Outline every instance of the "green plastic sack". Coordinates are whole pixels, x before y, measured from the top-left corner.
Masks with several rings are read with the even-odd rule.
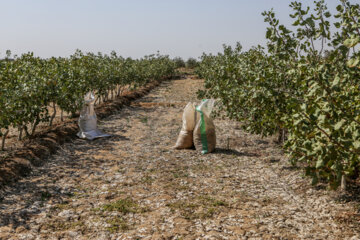
[[[203,100],[203,102],[195,109],[200,115],[199,119],[197,123],[193,132],[193,137],[195,148],[200,151],[204,154],[210,153],[214,151],[216,146],[216,137],[215,126],[210,116],[214,105],[214,100]]]

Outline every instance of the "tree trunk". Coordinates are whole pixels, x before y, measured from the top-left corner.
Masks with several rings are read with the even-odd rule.
[[[40,121],[39,116],[37,116],[35,121],[32,127],[31,134],[31,136],[33,136],[36,130],[36,128],[38,125]]]
[[[278,134],[278,141],[276,141],[280,144],[283,144],[285,142],[286,138],[286,129],[280,128]]]
[[[346,179],[345,175],[342,175],[341,182],[341,189],[342,191],[346,191]]]
[[[280,144],[282,143],[282,129],[280,129],[278,133],[278,138],[277,143]]]
[[[7,136],[9,132],[9,130],[8,128],[2,136],[2,141],[1,150],[4,151],[5,149],[5,141]]]
[[[18,140],[22,140],[23,126],[19,126],[18,129],[19,133]]]
[[[30,135],[28,131],[28,129],[26,125],[23,125],[23,129],[25,133],[26,137],[29,137]]]
[[[63,110],[61,108],[60,118],[62,122],[64,121],[63,114]]]
[[[122,96],[123,95],[124,89],[126,87],[121,87],[119,88],[120,96]]]
[[[56,117],[56,105],[54,101],[53,104],[53,113],[50,119],[49,126],[52,126],[54,118]]]
[[[119,84],[117,91],[117,96],[119,97],[121,93],[121,88]]]

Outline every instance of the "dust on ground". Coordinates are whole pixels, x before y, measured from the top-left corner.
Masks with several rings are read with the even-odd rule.
[[[311,187],[308,179],[303,176],[303,172],[290,166],[282,151],[271,139],[248,134],[241,130],[239,123],[227,120],[216,120],[217,134],[217,148],[215,153],[203,155],[194,150],[173,150],[181,125],[182,111],[188,101],[196,101],[196,92],[203,84],[202,80],[188,78],[164,82],[149,94],[98,123],[103,131],[113,134],[111,138],[88,141],[78,139],[66,144],[41,167],[34,169],[30,176],[8,187],[1,193],[0,206],[0,239],[360,239],[360,214],[354,213],[354,204],[342,202],[324,189]]]

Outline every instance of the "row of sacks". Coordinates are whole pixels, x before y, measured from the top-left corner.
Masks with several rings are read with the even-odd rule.
[[[192,149],[194,146],[196,150],[200,150],[202,154],[210,153],[214,151],[216,146],[216,139],[215,126],[210,116],[212,110],[214,105],[214,100],[210,99],[206,99],[208,100],[203,100],[199,106],[197,106],[193,103],[189,102],[186,106],[184,110],[182,118],[183,122],[181,130],[174,149]]]

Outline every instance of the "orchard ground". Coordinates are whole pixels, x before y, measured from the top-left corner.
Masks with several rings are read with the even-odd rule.
[[[291,167],[282,151],[272,138],[263,138],[243,132],[239,123],[224,119],[215,120],[217,132],[217,148],[215,153],[203,155],[194,150],[172,150],[181,127],[182,111],[188,101],[196,101],[196,91],[203,86],[203,81],[191,76],[185,79],[165,81],[149,94],[99,122],[100,129],[114,135],[110,138],[88,141],[76,139],[61,146],[57,153],[51,156],[43,166],[34,169],[29,176],[7,187],[1,192],[0,213],[0,239],[360,239],[360,216],[355,201],[346,202],[338,192],[330,192],[321,187],[312,187],[308,178],[304,177],[301,170]]]

